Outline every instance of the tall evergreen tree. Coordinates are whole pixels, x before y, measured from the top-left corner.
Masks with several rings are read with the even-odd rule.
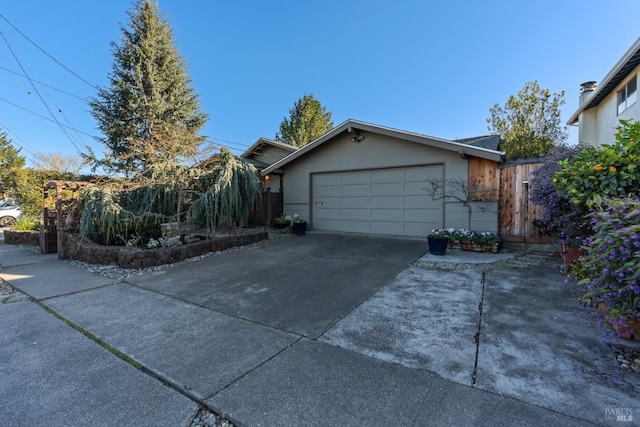
[[[331,112],[327,112],[325,107],[312,94],[304,96],[296,101],[293,108],[289,110],[290,117],[287,120],[286,116],[280,124],[279,132],[275,134],[275,139],[292,145],[297,147],[301,147],[316,139],[329,131],[333,128],[333,123],[331,119]]]
[[[543,155],[547,153],[556,146],[564,143],[567,137],[566,127],[561,126],[560,107],[565,104],[564,91],[552,94],[548,89],[541,88],[537,81],[526,83],[524,87],[515,95],[510,96],[504,106],[497,104],[490,108],[491,117],[487,119],[488,129],[494,134],[499,134],[504,141],[503,149],[506,153],[507,158],[512,159]]]
[[[19,155],[20,150],[15,148],[5,132],[0,131],[0,200],[5,193],[10,193],[10,195],[15,195],[16,183],[17,176],[25,164],[25,158]]]
[[[130,28],[121,25],[122,35],[120,44],[112,43],[114,58],[110,75],[110,88],[100,88],[96,97],[90,100],[93,115],[104,136],[98,139],[106,146],[105,159],[98,160],[92,152],[89,156],[95,166],[102,166],[109,170],[129,175],[141,172],[149,173],[162,172],[166,175],[185,157],[196,154],[205,137],[197,135],[207,121],[207,115],[200,111],[199,100],[190,85],[191,81],[187,74],[187,66],[174,44],[172,31],[168,23],[160,14],[157,4],[149,0],[138,0],[129,13]]]

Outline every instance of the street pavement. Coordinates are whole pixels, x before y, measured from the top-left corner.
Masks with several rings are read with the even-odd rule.
[[[430,425],[509,426],[563,426],[618,425],[615,410],[640,414],[639,375],[618,371],[612,347],[635,345],[627,342],[600,344],[602,332],[576,302],[576,284],[564,284],[559,259],[546,254],[504,251],[498,255],[450,251],[444,256],[429,255],[425,240],[313,233],[264,242],[119,279],[105,277],[49,255],[40,255],[19,247],[0,243],[0,278],[31,298],[14,298],[0,305],[0,423],[4,425],[77,425],[186,426],[201,405],[228,416],[236,425],[259,426],[341,425],[346,426]]]

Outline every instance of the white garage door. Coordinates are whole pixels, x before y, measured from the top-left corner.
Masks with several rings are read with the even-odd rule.
[[[443,179],[443,165],[424,166],[313,174],[312,179],[312,190],[313,228],[320,230],[357,232],[415,236],[427,236],[432,229],[441,227],[443,219],[443,200],[433,200],[427,191],[427,180],[432,179]]]

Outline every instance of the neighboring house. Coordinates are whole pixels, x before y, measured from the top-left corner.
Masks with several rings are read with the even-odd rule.
[[[442,139],[353,120],[348,120],[314,141],[262,170],[263,177],[281,170],[284,190],[284,213],[298,214],[308,221],[310,227],[318,230],[355,232],[426,237],[433,229],[445,227],[469,228],[467,207],[455,200],[434,199],[430,194],[431,181],[447,182],[453,180],[484,184],[497,190],[499,183],[498,165],[503,161],[503,152],[456,141]],[[498,206],[497,197],[484,210],[476,209],[472,216],[471,228],[475,231],[498,232]],[[484,141],[499,144],[493,136],[467,139],[476,142]]]
[[[615,136],[620,120],[640,120],[640,106],[638,102],[638,76],[640,68],[640,37],[596,87],[596,81],[585,82],[581,85],[580,102],[578,110],[573,114],[567,123],[569,125],[579,125],[579,141],[596,147],[615,142]]]
[[[239,156],[245,159],[260,171],[285,157],[298,149],[289,144],[278,141],[265,138],[260,138],[242,154]],[[277,193],[282,192],[282,171],[276,169],[269,174],[264,176],[264,188]]]

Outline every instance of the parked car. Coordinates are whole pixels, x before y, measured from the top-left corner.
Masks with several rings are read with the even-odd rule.
[[[16,219],[21,215],[21,211],[18,203],[16,199],[8,199],[0,203],[0,229],[14,224]]]

